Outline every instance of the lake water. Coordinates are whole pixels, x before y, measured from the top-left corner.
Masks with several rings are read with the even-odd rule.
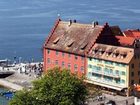
[[[84,23],[92,23],[92,21],[99,21],[100,24],[104,24],[105,22],[109,22],[109,24],[114,25],[119,25],[122,29],[133,28],[140,28],[140,0],[0,0],[0,59],[4,59],[7,58],[12,59],[16,56],[18,60],[19,56],[22,60],[30,60],[33,58],[37,61],[41,61],[42,59],[42,51],[41,49],[45,39],[50,31],[57,17],[57,14],[60,14],[62,19],[65,20],[71,19],[75,19],[79,22]]]
[[[5,97],[1,96],[0,97],[0,105],[8,105],[9,99],[8,101]],[[1,87],[0,88],[0,92],[2,92],[6,90],[5,88]]]

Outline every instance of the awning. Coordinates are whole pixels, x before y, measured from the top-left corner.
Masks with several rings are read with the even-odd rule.
[[[126,87],[121,87],[108,84],[95,81],[91,80],[84,80],[85,82],[90,83],[101,86],[108,88],[113,89],[120,91],[125,88],[128,88]]]

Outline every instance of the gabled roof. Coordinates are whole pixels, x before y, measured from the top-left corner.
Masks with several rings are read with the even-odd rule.
[[[134,53],[134,49],[132,48],[121,47],[113,46],[109,45],[101,44],[96,43],[93,47],[94,48],[90,51],[89,56],[90,57],[92,57],[105,60],[110,61],[112,61],[122,63],[128,64],[131,60],[133,57]]]
[[[110,28],[113,34],[113,35],[117,36],[115,35],[122,36],[123,36],[123,34],[120,28],[118,27],[120,26],[110,26]]]
[[[125,46],[130,46],[134,45],[135,41],[135,38],[131,37],[119,36],[115,36],[118,40],[120,44],[120,45]]]
[[[96,41],[96,40],[100,34],[104,27],[104,26],[97,25],[95,26],[91,24],[83,24],[72,22],[68,22],[62,21],[59,19],[56,23],[52,31],[48,37],[44,45],[45,48],[48,48],[63,51],[79,54],[80,54],[84,55],[92,46]]]
[[[140,39],[140,30],[138,29],[134,30],[125,30],[124,32],[125,36],[130,37],[132,37],[136,39]]]

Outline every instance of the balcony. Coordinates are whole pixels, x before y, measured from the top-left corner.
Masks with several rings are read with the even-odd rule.
[[[120,84],[113,82],[115,81],[110,82],[112,81],[107,81],[103,79],[104,78],[98,79],[93,77],[91,78],[87,78],[87,82],[93,83],[93,84],[105,87],[117,90],[119,90],[119,91],[123,89],[124,88],[126,88],[125,84]]]
[[[104,76],[110,77],[118,79],[120,78],[120,76],[116,74],[110,73],[106,73],[100,70],[99,71],[93,70],[92,69],[92,73],[93,73]]]

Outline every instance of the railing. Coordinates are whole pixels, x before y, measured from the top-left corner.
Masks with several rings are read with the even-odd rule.
[[[118,86],[116,87],[120,86],[118,87],[124,87],[125,83],[124,85],[119,83],[116,83],[115,80],[109,81],[108,81],[103,78],[90,77],[88,77],[91,81],[100,83],[101,84],[106,84],[114,86]]]
[[[94,73],[107,76],[110,77],[116,78],[120,78],[120,76],[112,73],[106,73],[102,71],[98,71],[92,70],[92,73]]]

